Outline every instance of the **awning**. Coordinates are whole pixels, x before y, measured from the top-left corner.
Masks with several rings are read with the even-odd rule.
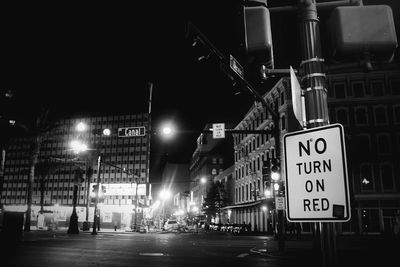
[[[221,208],[221,210],[232,209],[243,208],[255,206],[260,204],[263,201],[259,200],[261,201],[255,201],[250,203],[246,203],[235,205],[228,206]]]

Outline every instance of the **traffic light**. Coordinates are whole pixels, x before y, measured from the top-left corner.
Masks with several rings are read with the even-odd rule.
[[[279,180],[280,178],[280,163],[279,159],[275,158],[274,157],[271,161],[271,178],[275,181]]]
[[[273,68],[273,60],[272,37],[271,29],[270,14],[268,9],[266,5],[266,1],[255,0],[251,1],[246,1],[242,11],[243,17],[243,32],[242,37],[246,52],[250,54],[257,55],[261,55],[261,60],[265,63],[270,63],[268,67]]]
[[[285,196],[285,186],[283,180],[282,180],[278,182],[279,186],[278,192],[278,196]]]
[[[264,193],[265,197],[270,197],[272,196],[271,177],[271,163],[270,159],[265,160],[267,161],[263,161],[262,174],[264,186]]]
[[[263,161],[262,174],[264,184],[266,181],[270,181],[271,169],[271,163],[270,159],[265,160],[267,161]]]

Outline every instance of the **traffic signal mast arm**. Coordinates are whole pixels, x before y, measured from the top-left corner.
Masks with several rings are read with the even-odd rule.
[[[225,129],[226,134],[227,133],[236,134],[273,134],[274,132],[275,131],[269,130],[243,130],[229,129]],[[203,130],[202,133],[208,134],[214,132],[211,130]]]
[[[194,39],[195,41],[199,41],[203,44],[209,49],[211,53],[215,54],[224,66],[229,66],[230,62],[230,60],[221,53],[206,37],[197,27],[190,22],[188,23],[189,31],[192,29],[194,30],[196,35]],[[249,91],[253,94],[257,101],[261,102],[263,106],[267,108],[267,109],[275,120],[279,121],[279,116],[271,107],[265,100],[251,85],[247,80],[241,77],[235,72],[233,72],[238,79],[242,82]]]

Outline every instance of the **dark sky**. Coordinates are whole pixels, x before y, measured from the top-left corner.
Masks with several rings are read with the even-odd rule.
[[[153,137],[154,165],[158,164],[163,154],[168,153],[168,161],[189,162],[199,132],[207,122],[238,122],[254,102],[252,96],[245,91],[237,95],[232,83],[219,68],[219,63],[214,57],[202,63],[197,60],[199,51],[191,46],[191,42],[186,36],[186,24],[191,20],[225,56],[232,54],[248,69],[248,62],[240,45],[239,19],[234,4],[239,0],[197,1],[133,1],[130,5],[102,3],[79,5],[55,4],[0,7],[0,38],[2,45],[0,52],[1,80],[1,89],[15,89],[17,98],[24,103],[17,108],[23,114],[45,105],[51,105],[55,114],[103,114],[148,112],[149,82],[153,83],[152,119],[154,128],[164,119],[173,119],[179,128],[190,133],[182,133],[174,140],[167,143]],[[275,60],[277,68],[287,68],[289,64],[298,66],[295,14],[271,14]],[[280,1],[268,1],[273,5]],[[272,84],[278,79],[271,79]],[[378,1],[363,1],[374,3]]]

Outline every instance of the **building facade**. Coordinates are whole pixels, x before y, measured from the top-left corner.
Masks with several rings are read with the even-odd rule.
[[[395,217],[400,215],[400,159],[399,155],[400,149],[400,69],[399,65],[390,65],[381,70],[377,67],[372,71],[366,72],[361,69],[350,69],[339,73],[331,72],[328,76],[328,99],[329,115],[331,123],[337,122],[343,125],[345,130],[349,181],[352,213],[350,222],[340,224],[340,231],[360,234],[377,233],[392,233]]]
[[[337,231],[357,234],[380,233],[393,233],[393,229],[396,218],[400,215],[400,159],[399,155],[400,147],[400,76],[399,65],[390,68],[378,69],[368,72],[361,69],[342,70],[328,73],[327,79],[328,87],[328,104],[330,123],[339,123],[344,126],[351,205],[351,221],[343,223],[337,223]],[[234,136],[235,158],[235,204],[226,208],[230,210],[230,221],[237,223],[251,223],[252,230],[265,231],[270,231],[274,224],[274,206],[269,197],[262,193],[265,191],[261,170],[263,161],[275,157],[275,139],[270,135],[243,134]],[[284,77],[268,93],[263,96],[272,107],[278,106],[281,128],[281,135],[302,129],[293,114],[291,101],[290,82]],[[253,106],[235,129],[253,129],[260,130],[273,128],[273,121],[263,107]],[[312,223],[301,223],[304,232],[311,232]],[[281,176],[284,181],[285,174],[281,167]]]
[[[223,172],[227,167],[231,165],[233,160],[232,137],[228,136],[223,139],[213,139],[212,134],[208,133],[207,134],[201,133],[197,140],[197,146],[192,156],[189,168],[190,183],[191,209],[195,211],[198,215],[202,215],[202,207],[204,199],[207,195],[208,190],[217,175]],[[207,124],[204,129],[206,131],[213,127],[211,124]],[[232,126],[229,124],[225,125],[226,129]]]
[[[102,227],[114,227],[129,228],[134,222],[139,223],[145,217],[145,208],[148,204],[150,194],[149,177],[149,137],[145,130],[140,136],[119,136],[117,129],[127,127],[143,127],[148,130],[149,118],[147,113],[96,117],[68,118],[59,120],[43,141],[39,157],[39,162],[50,160],[57,162],[56,168],[45,176],[44,189],[41,190],[40,177],[36,177],[33,185],[32,214],[31,219],[36,222],[40,206],[41,191],[43,191],[43,198],[44,210],[52,214],[50,219],[55,226],[67,226],[72,209],[74,180],[77,167],[83,170],[83,181],[78,181],[77,210],[79,223],[93,220],[93,205],[90,195],[98,178],[105,191],[102,196],[103,201],[99,204],[101,223]],[[7,149],[7,156],[5,162],[3,187],[1,201],[5,211],[25,211],[27,206],[27,180],[29,175],[30,139],[25,137],[12,139]],[[71,150],[70,143],[75,139],[87,144],[89,151],[76,154]],[[78,133],[75,128],[80,121],[87,125],[87,130]],[[111,134],[107,136],[101,134],[102,129],[111,129]],[[93,169],[92,178],[84,171],[89,167]],[[98,160],[101,154],[101,163],[99,169]]]
[[[272,189],[265,186],[262,175],[262,168],[265,161],[276,157],[276,141],[273,135],[268,133],[245,133],[234,135],[234,178],[235,182],[234,191],[234,205],[226,207],[230,215],[230,222],[238,224],[251,224],[251,231],[272,231],[272,226],[275,219],[273,199],[274,193],[273,189],[266,195],[264,191]],[[299,130],[300,126],[294,116],[292,109],[290,86],[290,80],[286,79],[280,79],[270,91],[266,94],[263,97],[272,109],[278,111],[280,122],[280,138],[286,133]],[[260,105],[254,105],[237,125],[235,130],[272,130],[275,126],[271,115],[266,108]],[[283,155],[283,146],[281,145],[280,155]],[[282,172],[280,178],[284,180],[284,173]]]

